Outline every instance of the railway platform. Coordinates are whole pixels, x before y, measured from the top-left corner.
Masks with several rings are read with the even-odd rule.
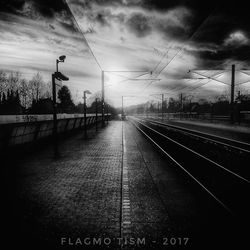
[[[219,136],[223,136],[230,139],[239,140],[243,142],[249,143],[250,141],[250,126],[249,124],[245,126],[241,126],[237,124],[233,124],[213,123],[188,120],[170,120],[165,122],[167,123],[183,127],[185,128],[192,129],[207,133],[213,134]]]
[[[242,244],[245,240],[243,232],[237,223],[208,197],[193,184],[187,176],[178,170],[174,164],[155,149],[129,121],[111,121],[109,125],[97,132],[90,130],[88,138],[84,139],[82,134],[75,135],[67,139],[61,141],[59,148],[61,157],[57,160],[53,159],[52,146],[44,148],[20,160],[13,157],[4,165],[4,210],[4,236],[10,247],[14,245],[30,247],[34,249],[49,247],[55,249],[81,249],[85,248],[132,249],[193,249],[197,247],[204,249],[213,246],[228,246],[234,242],[238,245]]]

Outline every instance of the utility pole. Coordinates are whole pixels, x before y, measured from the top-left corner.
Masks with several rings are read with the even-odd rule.
[[[106,106],[107,118],[107,125],[109,121],[109,114],[108,116],[109,112],[109,106],[108,102]]]
[[[87,136],[87,124],[86,109],[86,93],[84,90],[83,94],[84,106],[84,137],[86,140]]]
[[[164,115],[163,110],[163,106],[164,98],[164,94],[162,94],[162,100],[160,101],[162,101],[161,105],[162,117],[162,122],[163,120]]]
[[[96,125],[96,132],[98,129],[98,98],[96,98],[95,101],[95,107],[96,111],[95,109],[96,113],[95,115]]]
[[[157,105],[158,105],[157,110],[157,118],[159,118],[160,108],[160,102],[158,100]]]
[[[104,105],[105,107],[104,100],[104,93],[105,95],[104,90],[104,71],[102,71],[102,77],[101,75],[102,81],[102,102],[101,100],[102,106],[102,126],[104,127],[105,126],[104,113]]]
[[[55,74],[56,73],[52,74],[52,93],[53,109],[53,132],[54,148],[54,156],[56,159],[59,155],[58,149],[57,136],[57,112],[56,95],[56,89],[55,78]]]
[[[183,95],[181,92],[180,97],[181,101],[180,99],[181,105],[180,118],[184,117],[183,116]]]
[[[181,92],[180,96],[180,100],[181,108],[181,113],[183,110],[183,94]]]
[[[231,104],[230,102],[231,106],[230,104],[231,111],[230,109],[231,113],[230,111],[231,117],[231,122],[234,123],[234,96],[235,80],[235,66],[233,63],[232,67],[231,80]]]
[[[61,82],[62,81],[68,81],[69,79],[69,78],[58,71],[58,65],[60,62],[64,62],[66,57],[67,56],[63,55],[58,58],[60,59],[56,59],[56,73],[55,71],[52,75],[52,94],[53,112],[53,127],[52,134],[54,142],[54,157],[57,158],[59,157],[58,147],[58,143],[57,126],[57,101],[56,83],[56,79]]]
[[[124,117],[124,108],[123,99],[123,95],[122,98],[122,112],[121,116],[123,117],[121,117],[123,121]]]

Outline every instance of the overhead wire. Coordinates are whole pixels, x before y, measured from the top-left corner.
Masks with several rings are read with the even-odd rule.
[[[198,83],[202,81],[203,80],[209,79],[207,80],[210,80],[206,83],[208,83],[214,80],[215,81],[217,81],[217,79],[213,78],[209,77],[211,78],[204,78],[199,80]],[[200,86],[196,86],[193,88],[192,88],[189,90],[187,91],[192,91],[193,90],[201,87],[205,85],[206,84],[201,83],[201,85]],[[221,73],[216,74],[211,77],[218,77],[225,72],[221,72]],[[187,86],[182,89],[180,90],[186,89],[184,88],[188,88],[191,86]],[[220,82],[224,84],[226,83],[222,82]]]
[[[152,71],[153,73],[161,63],[166,56],[167,56],[169,51],[171,48],[173,44],[173,42],[170,47],[168,49],[164,54],[157,64],[155,66]]]
[[[205,24],[209,19],[214,12],[216,8],[202,21],[202,22],[198,27],[188,39],[188,41],[192,40],[197,34],[200,30]],[[159,76],[164,69],[174,60],[176,56],[180,54],[184,49],[186,46],[185,42],[179,50],[177,50],[177,52],[175,54],[170,60],[160,71],[157,76]]]
[[[236,84],[236,86],[244,84],[250,82],[250,80],[249,80]],[[246,75],[250,76],[250,74],[243,71],[244,70],[240,70],[238,71]]]
[[[214,78],[217,77],[218,77],[225,73],[224,71],[220,73],[217,73],[211,76],[207,76],[203,74],[193,71],[191,71],[195,74],[197,74],[201,76],[206,77],[204,79],[208,78],[209,79],[222,83],[226,85],[230,85],[230,84],[223,81],[221,81],[217,79]]]
[[[78,30],[82,36],[89,50],[97,64],[101,71],[103,71],[102,67],[94,53],[88,41],[78,23],[72,11],[67,2],[67,0],[63,0],[69,11],[71,15]],[[187,44],[183,44],[183,45],[167,63],[156,75],[155,77],[158,77],[161,73],[184,49],[186,45]],[[188,41],[192,40],[197,33],[198,33],[201,28],[208,20],[213,13],[214,11],[210,13],[198,27],[194,32],[188,39]],[[157,64],[151,72],[151,77],[153,77],[153,76],[156,71],[156,70],[170,50],[173,46],[171,46],[165,53]],[[190,91],[200,87],[208,83],[213,80],[210,76],[210,80],[206,83],[189,90]],[[121,81],[118,83],[124,82],[130,80],[135,80],[124,76],[118,75],[127,79]],[[143,91],[151,85],[155,80],[152,80],[143,90]],[[188,88],[191,86],[185,86],[184,88],[178,89],[174,91],[179,91],[186,88]],[[144,75],[148,74],[147,72],[136,77],[137,78]],[[218,80],[215,80],[216,81],[227,84],[223,82]],[[133,72],[131,71],[120,71],[123,72]],[[138,71],[132,71],[135,72],[140,72]],[[247,83],[245,82],[244,82],[240,84]],[[147,80],[145,79],[140,79],[143,80]],[[173,88],[174,89],[177,87]]]
[[[117,84],[125,82],[130,80],[132,79],[125,79],[123,80],[122,80],[116,83]],[[144,75],[147,75],[149,73],[144,73],[142,74],[141,74],[137,76],[134,77],[137,78],[138,78]],[[143,80],[145,79],[140,79]]]
[[[187,41],[188,41],[192,40],[199,31],[209,19],[213,13],[214,13],[217,8],[217,6],[202,22],[198,27],[188,39]],[[179,53],[183,51],[186,45],[185,42],[182,46],[168,62],[158,73],[155,77],[158,77],[161,73],[175,58]],[[153,82],[153,81],[146,85],[146,87],[142,90],[145,91]]]
[[[192,87],[192,86],[183,86],[185,87],[181,86],[179,89],[179,86],[175,87],[176,88],[170,89],[170,91],[166,93],[170,94],[168,93],[174,93],[174,92],[183,90],[191,87],[191,88],[192,89],[186,91],[191,91],[195,89],[199,88],[212,81],[214,79],[207,79],[209,80],[208,82],[204,84],[205,83],[201,83],[201,85],[196,86],[198,85]],[[200,81],[205,80],[208,78],[203,78],[201,79],[195,79],[198,80],[194,83],[196,84],[202,82]],[[220,74],[217,74],[216,77],[219,77]],[[189,79],[187,80],[191,80],[193,79]]]
[[[116,73],[111,71],[109,72],[110,71],[105,71],[105,72],[115,75],[119,77],[125,78],[129,80],[132,78],[130,77],[129,77],[122,75]],[[141,74],[138,76],[133,77],[136,78],[137,78],[144,75],[148,74],[148,72],[146,73]]]
[[[88,41],[79,25],[72,11],[67,2],[67,0],[63,0],[64,3],[68,9],[68,10],[71,15],[76,26],[78,30],[82,36],[89,50],[92,55],[100,70],[103,71],[103,70],[100,63],[99,62],[92,49],[91,46],[90,46]]]
[[[171,45],[163,55],[162,57],[153,69],[152,72],[154,72],[163,60],[168,53],[171,48],[173,47],[174,43],[173,41],[171,44]],[[186,0],[184,0],[183,3],[184,4],[188,1]]]

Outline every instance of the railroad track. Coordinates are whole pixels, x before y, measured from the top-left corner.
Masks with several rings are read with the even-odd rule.
[[[145,122],[150,126],[157,130],[159,130],[165,135],[184,145],[200,154],[204,155],[212,161],[224,166],[225,168],[238,174],[245,177],[246,179],[250,180],[250,172],[248,167],[247,169],[247,162],[250,162],[250,144],[230,139],[227,138],[189,129],[178,126],[163,123],[149,119],[141,119]]]
[[[217,150],[214,145],[216,145],[221,154],[223,150],[235,157],[234,161],[237,161],[237,157],[241,157],[246,158],[250,156],[246,144],[240,144],[235,141],[233,145],[229,145],[229,141],[225,141],[225,138],[205,137],[204,134],[198,132],[185,129],[180,129],[175,126],[170,126],[154,121],[145,120],[134,118],[130,118],[130,120],[139,131],[145,136],[166,156],[174,162],[174,164],[187,174],[202,190],[219,205],[232,215],[239,216],[246,215],[249,211],[248,199],[249,193],[249,186],[250,182],[247,175],[246,176],[247,171],[234,171],[227,166],[221,161],[218,162],[210,158],[212,153],[205,154],[204,150],[199,150],[202,144],[205,144],[205,150],[209,147],[211,152]],[[244,167],[247,168],[246,162]]]
[[[192,135],[204,140],[208,140],[212,143],[224,146],[233,151],[233,150],[242,151],[240,152],[250,153],[250,143],[248,143],[231,139],[220,136],[215,135],[198,131],[181,127],[179,126],[164,123],[150,119],[147,119],[149,122],[165,127],[173,129],[177,131],[180,131],[186,134]]]

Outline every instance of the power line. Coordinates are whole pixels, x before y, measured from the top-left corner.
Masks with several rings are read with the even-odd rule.
[[[188,39],[188,41],[192,40],[202,27],[208,20],[214,12],[217,9],[215,8],[203,21],[194,32]],[[179,53],[183,51],[186,45],[185,46],[185,42],[183,45],[172,58],[167,64],[167,65],[163,67],[160,71],[157,76],[159,76],[164,69],[172,62]]]
[[[122,80],[118,82],[117,83],[117,84],[125,82],[130,80],[132,80],[128,78],[123,80]],[[144,75],[147,75],[149,73],[144,73],[142,74],[141,74],[137,76],[134,76],[136,77],[132,79],[138,78]],[[140,79],[143,80],[145,79]]]
[[[82,36],[90,52],[94,58],[97,64],[101,71],[103,71],[103,70],[99,62],[93,52],[93,51],[90,46],[89,43],[80,27],[72,11],[67,2],[67,0],[63,0],[63,1],[68,9],[68,10],[70,13],[76,25],[78,30]]]
[[[158,63],[157,63],[152,72],[154,72],[163,60],[168,53],[171,48],[172,48],[174,44],[177,44],[173,42],[172,41],[171,45],[164,54]],[[184,0],[184,3],[182,4],[185,4],[187,0]]]
[[[188,41],[194,38],[194,36],[198,33],[202,26],[204,26],[204,25],[213,13],[215,12],[216,8],[203,20],[203,21],[194,32],[188,39]],[[178,54],[184,50],[185,46],[185,44],[183,44],[183,45],[175,54],[170,60],[158,73],[157,75],[156,73],[156,77],[158,77],[161,73],[175,58]],[[153,82],[150,82],[144,89],[143,91],[150,86]]]
[[[184,86],[186,87],[181,86],[181,88],[176,87],[178,88],[176,89],[177,88],[171,89],[170,88],[170,92],[167,93],[174,93],[178,91],[180,91],[187,88],[190,88],[190,86]],[[199,81],[195,82],[195,84],[199,83],[200,81],[201,83],[201,80],[197,80]],[[194,86],[196,87],[198,85]]]
[[[112,72],[107,71],[109,72],[105,71],[106,72],[119,77],[127,79],[130,79],[132,77],[128,77],[120,74],[115,74],[117,73],[110,71]]]
[[[187,91],[191,91],[195,89],[199,88],[213,80],[214,79],[208,79],[210,80],[206,83],[201,83],[201,85],[196,86],[198,85],[192,87],[193,86],[183,86],[185,87],[181,86],[179,89],[179,86],[173,87],[175,88],[170,89],[170,92],[167,93],[174,93],[178,91],[182,91],[183,90],[191,87],[192,88],[191,89]],[[208,78],[205,78],[201,79],[194,79],[197,80],[194,84],[199,84],[202,80],[206,80]],[[223,73],[219,74],[215,77],[217,77],[222,74]],[[191,80],[193,79],[189,79],[187,80]]]
[[[149,74],[150,73],[146,71],[104,71],[105,73],[109,73],[119,77],[126,78],[128,80],[135,79],[141,76]],[[139,72],[144,72],[144,73],[139,75],[139,76],[132,77],[128,77],[120,74],[115,73],[117,72],[127,72],[131,73],[132,72],[132,73]],[[122,81],[124,81],[123,79]]]
[[[213,75],[209,78],[198,79],[196,80],[199,80],[194,83],[197,84],[201,82],[202,80],[206,80],[206,79],[209,81],[205,83],[201,83],[201,84],[197,86],[197,85],[193,87],[189,86],[181,87],[177,86],[173,88],[169,89],[171,90],[165,94],[174,93],[178,91],[181,91],[185,89],[187,89],[191,87],[191,89],[187,90],[188,92],[199,88],[205,85],[214,80],[215,81],[217,81],[216,77],[218,77],[224,73],[225,72],[219,72],[221,73],[217,73]],[[186,80],[192,80],[192,78],[188,79]],[[224,84],[226,83],[222,82],[220,82]],[[211,78],[214,77],[216,78]],[[246,83],[245,81],[244,83]]]
[[[173,42],[170,47],[168,49],[164,54],[160,60],[153,69],[152,72],[156,71],[157,68],[166,56],[171,48],[172,48],[172,46]]]
[[[203,83],[199,86],[193,88],[187,91],[187,92],[192,91],[201,87],[207,84],[213,80],[209,79],[206,83]]]
[[[211,78],[206,78],[198,80],[198,82],[196,82],[196,84],[202,81],[202,80],[209,79],[209,80],[208,82],[204,84],[205,83],[201,83],[201,84],[200,86],[196,86],[193,88],[192,88],[189,90],[187,91],[191,91],[193,90],[201,87],[213,80],[216,81],[218,81],[214,78],[209,77]],[[218,73],[212,76],[213,77],[218,77],[225,72],[220,72],[222,73]],[[178,89],[178,91],[185,89],[190,87],[191,86],[186,86],[182,89]],[[222,82],[220,82],[224,84],[226,83]]]
[[[207,76],[203,74],[199,73],[195,71],[190,71],[193,72],[195,74],[197,74],[201,76],[206,77],[203,79],[209,79],[222,83],[226,85],[230,85],[230,84],[220,80],[215,79],[217,78],[226,72],[224,72],[224,71],[220,73],[217,73],[211,76]]]
[[[120,69],[120,71],[116,70],[117,71],[111,71],[105,70],[105,72],[110,73],[117,73],[115,72],[124,73],[122,72],[129,73],[136,73],[140,72],[147,73],[148,75],[149,71],[145,71],[135,70],[129,70],[131,71],[125,70],[121,71]]]
[[[236,84],[236,86],[243,85],[241,84],[249,83],[250,81],[250,80]]]

